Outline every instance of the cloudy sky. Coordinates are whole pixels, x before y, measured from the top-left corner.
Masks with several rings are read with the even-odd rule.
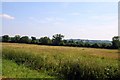
[[[7,34],[11,36],[19,35],[23,36],[24,35],[30,36],[34,36],[38,38],[45,36],[52,37],[52,35],[59,33],[65,35],[65,39],[69,39],[73,38],[78,39],[88,39],[107,40],[111,40],[113,36],[118,35],[118,3],[116,2],[6,2],[2,3],[3,7],[2,8],[2,13],[0,13],[0,18],[4,19],[3,20],[2,25],[2,33],[3,35]]]

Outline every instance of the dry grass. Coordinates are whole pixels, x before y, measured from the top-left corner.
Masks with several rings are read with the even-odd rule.
[[[50,71],[50,73],[58,74],[62,76],[67,77],[71,75],[75,77],[76,75],[75,71],[76,72],[78,72],[81,76],[83,73],[87,73],[82,76],[83,77],[85,78],[86,76],[95,79],[98,77],[102,77],[102,79],[108,78],[111,77],[113,78],[118,76],[117,73],[119,73],[118,67],[119,69],[118,63],[120,63],[120,61],[118,61],[118,50],[102,49],[90,48],[76,47],[72,47],[54,46],[36,45],[11,43],[2,43],[3,49],[3,57],[5,58],[12,59],[19,63],[25,63],[25,65],[30,66],[36,69],[45,70]],[[105,70],[107,69],[108,71]],[[90,75],[89,73],[90,71]]]
[[[89,48],[77,47],[64,47],[60,46],[62,47],[56,46],[51,46],[37,45],[22,44],[12,43],[13,44],[9,43],[2,43],[3,47],[4,49],[4,47],[8,47],[14,49],[21,49],[26,51],[33,52],[37,54],[45,53],[48,54],[46,53],[50,54],[48,53],[57,54],[63,54],[67,55],[65,54],[70,55],[68,54],[72,55],[76,54],[76,56],[80,55],[80,54],[84,55],[88,55],[98,57],[102,57],[109,58],[118,59],[118,53],[119,55],[118,50],[104,49]]]

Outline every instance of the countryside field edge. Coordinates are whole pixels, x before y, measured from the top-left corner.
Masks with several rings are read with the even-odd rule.
[[[3,52],[2,50],[3,56],[2,54],[3,59],[7,59],[15,61],[18,64],[22,64],[32,69],[39,71],[43,70],[44,71],[48,71],[50,76],[56,76],[60,78],[70,79],[72,80],[76,79],[83,78],[87,80],[91,79],[115,79],[117,80],[119,77],[119,69],[118,64],[120,63],[118,59],[118,50],[101,49],[83,48],[66,47],[52,46],[47,46],[33,45],[25,44],[7,43],[2,43],[3,47]],[[16,78],[20,78],[22,76],[20,76]],[[86,78],[87,75],[87,79]],[[83,76],[80,76],[81,75]]]

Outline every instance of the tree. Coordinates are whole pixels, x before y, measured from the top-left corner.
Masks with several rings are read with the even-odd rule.
[[[30,43],[29,37],[28,36],[24,36],[20,38],[20,43]]]
[[[54,45],[60,45],[61,41],[62,43],[62,38],[64,38],[64,35],[59,34],[55,34],[54,36],[53,34],[52,43]]]
[[[107,49],[111,48],[112,44],[110,43],[101,43],[101,48],[109,48]]]
[[[63,40],[62,43],[63,46],[66,46],[67,44],[67,40]]]
[[[10,42],[15,42],[15,38],[14,37],[10,37]]]
[[[20,39],[20,36],[18,35],[13,36],[15,37],[10,37],[10,42],[13,42],[18,43]]]
[[[31,40],[32,38],[31,43],[34,44],[37,42],[36,39],[37,41],[36,37],[33,37],[32,35]]]
[[[80,47],[84,47],[85,44],[82,40],[78,42],[78,46]]]
[[[100,43],[95,43],[91,46],[94,48],[100,48],[101,47]]]
[[[116,49],[120,48],[120,36],[114,36],[112,39],[112,48]]]
[[[51,41],[49,37],[41,37],[39,40],[40,44],[47,45],[51,44]]]
[[[15,35],[14,39],[15,37],[15,42],[17,42],[17,44],[20,40],[20,35]]]
[[[0,42],[2,42],[2,36],[0,36]]]
[[[73,40],[69,40],[68,42],[68,46],[76,46],[76,42]]]
[[[9,42],[10,38],[8,35],[4,35],[3,37],[2,35],[2,42]]]
[[[84,46],[87,47],[91,47],[91,44],[89,42],[85,42]]]
[[[13,36],[15,37],[10,37],[10,42],[18,43],[20,39],[20,36],[18,35]]]

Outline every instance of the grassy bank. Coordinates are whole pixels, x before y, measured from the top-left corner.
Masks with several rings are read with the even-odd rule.
[[[43,71],[43,73],[49,72],[48,73],[48,75],[52,76],[56,76],[58,78],[64,78],[70,80],[80,80],[78,79],[87,80],[107,80],[105,79],[112,80],[119,80],[120,76],[119,77],[120,72],[118,64],[120,63],[120,62],[118,59],[118,50],[101,49],[89,48],[82,48],[68,47],[50,46],[31,45],[27,44],[6,43],[3,43],[3,49],[2,51],[3,55],[3,59],[8,59],[13,61],[18,64],[21,64],[32,69],[39,71]],[[3,64],[7,65],[4,63],[3,63]],[[3,74],[6,75],[8,74]],[[22,76],[17,76],[20,77]]]
[[[13,61],[11,60],[4,59],[2,60],[3,64],[3,66],[2,64],[3,67],[2,71],[3,69],[2,73],[3,71],[2,75],[3,73],[3,78],[20,78],[18,77],[23,78],[55,78],[48,75],[47,76],[47,71],[46,73],[35,71],[37,70],[33,70],[29,68],[28,68],[21,64],[19,65]]]

